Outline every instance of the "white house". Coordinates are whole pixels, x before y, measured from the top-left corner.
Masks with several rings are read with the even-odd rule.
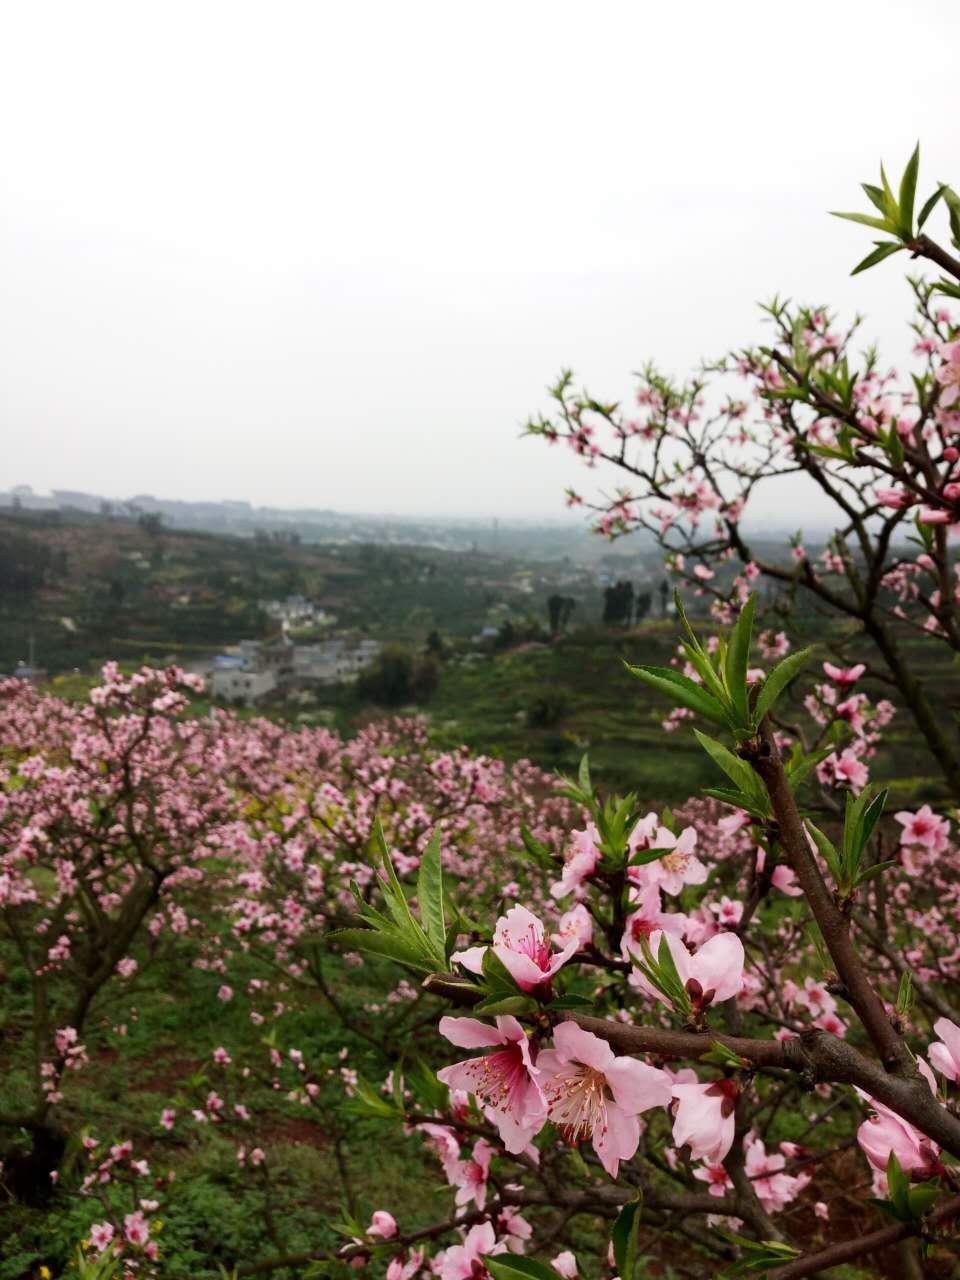
[[[250,707],[254,705],[277,686],[277,677],[274,670],[251,670],[229,667],[218,667],[213,670],[210,679],[210,691],[214,698],[229,703]]]

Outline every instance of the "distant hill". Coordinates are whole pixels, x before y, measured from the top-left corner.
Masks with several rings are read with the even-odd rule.
[[[36,494],[28,485],[0,493],[0,509],[97,515],[136,520],[142,514],[159,515],[167,528],[253,537],[260,533],[296,534],[302,541],[314,543],[370,543],[428,546],[457,551],[477,550],[492,554],[532,555],[545,559],[573,558],[590,562],[603,554],[604,546],[590,534],[582,518],[570,515],[553,520],[481,517],[400,516],[387,513],[346,513],[328,509],[257,507],[246,501],[193,501],[158,498],[145,493],[122,499],[70,490],[55,490],[49,495]]]
[[[511,619],[537,618],[546,623],[546,598],[556,590],[577,600],[577,621],[598,619],[602,605],[601,587],[611,571],[562,559],[425,545],[366,542],[308,543],[293,529],[258,532],[250,537],[174,529],[152,512],[112,517],[79,508],[0,508],[0,671],[10,672],[18,661],[32,661],[52,672],[85,668],[109,658],[197,660],[241,639],[266,636],[274,627],[260,603],[300,593],[334,616],[336,626],[387,639],[419,643],[434,629],[447,636],[466,636]],[[635,544],[614,558],[615,572],[628,572],[640,583],[658,573],[657,558],[646,559]]]

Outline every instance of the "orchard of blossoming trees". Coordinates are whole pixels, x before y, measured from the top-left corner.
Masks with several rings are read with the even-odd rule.
[[[567,374],[556,387],[557,414],[529,429],[630,477],[612,504],[595,504],[603,534],[654,528],[685,596],[710,598],[713,625],[692,628],[677,597],[681,645],[675,666],[625,671],[623,696],[660,705],[667,729],[690,727],[717,769],[717,785],[670,813],[642,790],[620,797],[596,788],[586,759],[575,781],[431,746],[419,722],[373,725],[353,740],[228,716],[192,717],[184,673],[107,669],[86,703],[72,706],[12,681],[0,687],[0,951],[8,993],[2,1029],[0,1279],[54,1274],[108,1277],[386,1274],[388,1280],[760,1275],[951,1276],[960,1264],[960,853],[950,815],[899,791],[896,803],[870,785],[870,765],[894,717],[913,717],[951,795],[960,798],[960,748],[935,694],[904,656],[914,632],[928,645],[958,646],[956,568],[948,542],[960,508],[960,344],[948,306],[960,293],[960,261],[921,229],[942,205],[960,251],[960,198],[943,186],[915,215],[916,155],[898,187],[864,187],[878,214],[854,216],[886,236],[861,268],[901,250],[935,263],[945,278],[913,284],[918,371],[903,385],[822,311],[771,306],[772,344],[722,361],[683,387],[646,370],[636,416],[577,394]],[[742,522],[761,482],[801,471],[837,505],[837,533],[816,558],[798,540],[781,563],[754,560]],[[824,649],[793,651],[787,632],[792,605],[804,599],[823,611]],[[170,1058],[171,1034],[192,1047]]]

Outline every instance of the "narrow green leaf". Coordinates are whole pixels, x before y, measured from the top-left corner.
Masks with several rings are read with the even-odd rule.
[[[535,1011],[537,1007],[536,1001],[528,997],[519,995],[503,996],[498,994],[482,1001],[474,1007],[473,1012],[479,1015],[515,1015],[529,1013]]]
[[[886,870],[891,867],[898,865],[897,859],[888,859],[874,865],[860,874],[856,884],[858,885],[877,878]]]
[[[893,192],[885,171],[883,164],[881,163],[880,169],[882,185],[886,203],[886,212],[888,217],[894,220],[898,220],[899,210],[898,204]]]
[[[899,191],[899,211],[901,234],[908,239],[912,238],[913,232],[913,220],[920,154],[920,147],[918,142],[903,173]]]
[[[785,657],[766,677],[762,686],[754,709],[753,720],[754,726],[759,726],[765,715],[771,710],[779,696],[800,671],[808,661],[813,651],[812,646]]]
[[[866,809],[862,817],[860,837],[860,853],[865,849],[884,810],[887,798],[887,791],[883,790],[875,798]]]
[[[716,698],[721,705],[725,705],[729,701],[726,689],[723,682],[714,666],[711,656],[699,647],[695,647],[684,640],[682,646],[689,662],[700,677],[705,691]]]
[[[725,725],[728,721],[728,717],[719,702],[689,678],[670,669],[645,666],[634,666],[624,663],[631,674],[675,703],[694,711],[714,723]]]
[[[495,1255],[484,1255],[482,1260],[494,1280],[557,1280],[557,1273],[549,1264],[521,1255],[510,1253],[503,1253]]]
[[[748,693],[746,680],[752,639],[753,623],[756,605],[756,594],[751,594],[741,611],[731,633],[725,658],[724,673],[728,693],[744,725],[748,724]]]
[[[446,924],[445,920],[443,875],[441,861],[441,832],[437,827],[421,857],[418,874],[417,897],[421,921],[425,932],[438,957],[441,968],[445,957]]]
[[[345,949],[369,952],[395,961],[419,972],[431,973],[434,968],[432,957],[401,937],[399,933],[389,934],[370,929],[344,929],[335,931],[329,935],[331,939],[340,943]]]
[[[921,230],[938,202],[943,196],[947,189],[945,184],[940,184],[934,193],[924,204],[921,209],[918,219],[918,231]]]
[[[786,770],[790,778],[792,786],[796,789],[806,778],[816,766],[834,752],[832,744],[805,755],[801,753],[796,760],[787,764]]]
[[[526,825],[521,825],[520,831],[523,844],[526,851],[541,867],[548,868],[555,867],[555,861],[548,848],[535,838],[532,833]]]
[[[702,647],[687,617],[679,589],[675,589],[674,594],[674,603],[676,612],[687,638],[688,643],[696,650],[702,652]]]
[[[571,992],[553,1001],[546,1007],[551,1010],[560,1010],[594,1008],[596,1004],[596,998]]]
[[[484,954],[482,962],[482,973],[492,993],[505,993],[510,996],[517,994],[518,990],[517,984],[501,960],[497,957],[492,948],[488,947]]]
[[[667,940],[665,931],[661,936],[658,949],[657,962],[662,979],[666,985],[664,989],[669,993],[676,993],[669,996],[677,1012],[684,1012],[690,1009],[690,1003],[688,994],[679,973]]]
[[[579,765],[578,778],[580,787],[587,796],[592,795],[593,791],[589,766],[589,758],[587,754],[583,754]]]
[[[892,1149],[889,1154],[887,1168],[887,1181],[890,1200],[901,1215],[909,1216],[909,1203],[907,1197],[909,1186],[909,1179],[903,1170],[895,1153]]]
[[[634,1280],[637,1254],[637,1246],[642,1200],[638,1195],[637,1199],[628,1202],[622,1208],[615,1221],[611,1235],[617,1272],[622,1280]]]
[[[904,248],[902,244],[887,241],[877,243],[877,247],[856,265],[851,272],[851,276],[858,274],[876,265],[888,257]]]
[[[851,212],[830,211],[832,216],[862,224],[887,233],[897,234],[897,226],[893,221],[887,218],[877,218],[866,214]]]
[[[865,193],[880,213],[886,215],[887,211],[885,194],[882,189],[873,184],[867,183],[861,183],[861,186]]]
[[[709,787],[703,789],[703,794],[735,808],[744,810],[759,821],[765,821],[770,817],[769,798],[765,796],[765,800],[762,807],[753,804],[749,797],[736,789],[730,788]]]
[[[839,886],[841,878],[841,864],[836,848],[826,835],[814,824],[807,819],[806,825],[816,844],[819,851],[827,864],[835,883]]]
[[[941,1194],[943,1189],[937,1180],[933,1180],[912,1187],[908,1190],[907,1197],[908,1209],[912,1219],[918,1219],[927,1213]]]
[[[762,782],[748,763],[737,756],[721,743],[695,729],[694,734],[700,745],[741,791],[751,799],[752,803],[763,803],[766,793]]]

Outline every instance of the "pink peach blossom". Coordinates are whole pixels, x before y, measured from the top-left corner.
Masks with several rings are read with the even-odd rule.
[[[694,953],[690,952],[683,941],[670,934],[654,934],[650,940],[650,948],[655,958],[658,953],[661,939],[665,937],[680,979],[695,1009],[699,1011],[738,995],[742,989],[745,955],[742,942],[736,934],[723,930],[710,938]],[[668,998],[651,985],[644,975],[638,971],[634,976],[636,985],[653,997],[672,1007]]]
[[[677,836],[666,828],[660,826],[655,838],[654,848],[666,848],[670,851],[658,859],[639,868],[641,884],[649,885],[658,884],[669,896],[677,896],[685,884],[703,884],[707,878],[707,869],[693,852],[698,838],[695,827],[687,827]]]
[[[902,1169],[929,1179],[944,1171],[939,1158],[939,1148],[926,1136],[888,1107],[871,1098],[869,1104],[875,1114],[862,1123],[857,1132],[857,1139],[869,1162],[876,1169],[885,1173],[891,1152],[895,1154]]]
[[[478,1210],[485,1208],[487,1183],[490,1163],[494,1149],[481,1137],[474,1145],[470,1158],[457,1164],[452,1173],[451,1183],[458,1188],[455,1198],[456,1205],[461,1208],[473,1200]]]
[[[505,1251],[505,1243],[497,1241],[493,1226],[489,1221],[470,1227],[462,1245],[452,1246],[445,1250],[440,1261],[439,1280],[477,1280],[487,1274],[482,1260],[484,1255],[494,1255]]]
[[[701,1160],[710,1165],[720,1165],[729,1151],[735,1135],[735,1110],[738,1091],[732,1080],[724,1079],[711,1084],[673,1083],[672,1088],[675,1110],[673,1136],[676,1147],[689,1146],[693,1160]]]
[[[437,1072],[438,1078],[452,1089],[460,1089],[473,1094],[492,1109],[500,1135],[508,1152],[516,1154],[522,1151],[543,1125],[546,1118],[546,1106],[539,1082],[540,1070],[534,1064],[529,1040],[522,1026],[513,1016],[497,1016],[496,1028],[472,1018],[442,1017],[439,1024],[440,1033],[460,1048],[494,1047],[494,1052],[456,1063]]]
[[[929,1050],[930,1061],[934,1068],[952,1081],[960,1080],[960,1026],[943,1016],[934,1023],[934,1030],[941,1039],[931,1044]]]
[[[492,950],[523,991],[532,991],[548,982],[580,947],[579,936],[568,937],[559,951],[553,951],[547,938],[543,923],[525,907],[517,905],[499,918],[495,929]],[[482,973],[483,958],[487,948],[482,946],[456,953],[451,957],[473,972]]]
[[[861,663],[847,668],[842,668],[828,662],[823,662],[823,672],[842,690],[849,689],[860,679],[866,670],[865,665]]]
[[[367,1229],[366,1235],[386,1239],[390,1239],[397,1235],[398,1229],[396,1221],[388,1211],[378,1210],[372,1214],[371,1222]]]
[[[940,817],[932,811],[929,805],[925,804],[914,813],[907,811],[900,811],[894,815],[896,820],[903,828],[899,839],[902,845],[920,845],[934,853],[943,852],[946,847],[949,830],[949,821]]]
[[[631,1158],[637,1150],[640,1135],[639,1114],[654,1107],[668,1105],[671,1095],[671,1082],[664,1072],[627,1056],[615,1056],[608,1043],[569,1020],[558,1025],[554,1031],[554,1049],[543,1050],[538,1060],[543,1092],[548,1104],[548,1116],[570,1143],[590,1138],[603,1166],[613,1179],[617,1177],[620,1161]]]
[[[566,854],[561,878],[552,884],[550,891],[553,898],[562,898],[578,891],[584,882],[594,871],[600,859],[600,836],[593,823],[589,823],[584,830],[571,832],[571,845]]]

